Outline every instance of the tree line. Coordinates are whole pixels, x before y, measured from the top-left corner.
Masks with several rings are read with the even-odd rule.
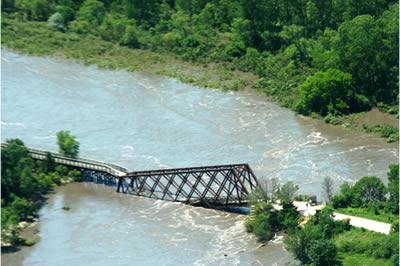
[[[82,176],[80,171],[76,170],[71,170],[64,166],[56,164],[51,153],[47,153],[45,161],[34,161],[23,141],[19,139],[11,139],[6,141],[7,147],[1,149],[1,235],[2,241],[15,245],[23,242],[19,235],[21,228],[17,225],[22,221],[32,221],[38,210],[44,194],[52,190],[55,185],[62,185],[69,182],[78,181],[82,181]],[[75,139],[75,137],[70,135],[68,131],[61,131],[57,134],[60,153],[71,156],[78,156],[79,144]]]
[[[295,258],[303,264],[320,265],[338,265],[354,263],[376,265],[399,265],[399,241],[398,237],[399,225],[398,217],[399,207],[399,164],[391,164],[387,173],[388,181],[387,187],[377,176],[365,176],[353,185],[346,183],[342,184],[340,192],[333,196],[333,181],[329,178],[324,179],[322,186],[329,204],[321,210],[319,210],[304,223],[304,219],[293,204],[293,200],[303,200],[308,198],[304,195],[296,195],[299,186],[290,181],[281,186],[275,178],[266,182],[250,196],[251,209],[250,214],[246,219],[245,224],[247,231],[253,232],[260,241],[267,241],[272,239],[276,233],[284,231],[287,235],[284,242]],[[335,221],[333,212],[337,209],[349,207],[359,209],[365,213],[371,211],[378,215],[386,216],[390,214],[395,218],[391,220],[392,226],[390,235],[385,235],[373,232],[368,232],[364,229],[354,228],[350,225],[349,220]],[[278,210],[272,205],[279,203],[282,208]],[[360,256],[364,261],[360,262]]]
[[[185,60],[203,64],[216,63],[226,64],[228,68],[251,72],[257,75],[260,79],[252,86],[278,98],[282,105],[289,107],[302,114],[339,115],[367,110],[379,104],[397,107],[398,100],[398,45],[399,41],[398,22],[398,2],[391,0],[367,1],[342,0],[195,0],[2,0],[2,11],[12,13],[18,13],[24,20],[48,21],[51,27],[62,32],[74,32],[85,35],[93,35],[123,46],[170,53],[180,56]]]

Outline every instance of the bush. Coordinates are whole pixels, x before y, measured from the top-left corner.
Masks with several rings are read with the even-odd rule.
[[[137,36],[136,29],[134,26],[128,25],[126,28],[125,32],[121,40],[121,44],[125,45],[132,48],[138,48],[139,46],[139,42]]]
[[[57,12],[50,16],[50,19],[49,17],[48,22],[49,26],[55,29],[59,30],[63,30],[64,26],[64,19],[62,15],[59,13]]]
[[[309,259],[310,257],[310,261],[316,265],[332,265],[336,263],[337,248],[333,241],[324,239],[320,239],[318,240],[312,240],[309,245],[308,254]]]
[[[297,195],[295,198],[296,201],[309,201],[310,199],[308,195]]]
[[[386,124],[385,124],[381,126],[376,130],[382,137],[388,137],[393,134],[398,134],[398,129],[390,125]]]
[[[297,207],[296,207],[291,203],[287,203],[282,206],[283,208],[278,213],[278,219],[280,222],[280,229],[288,230],[292,230],[297,227],[301,218],[299,212],[297,211]]]
[[[37,208],[36,207],[34,202],[30,202],[24,199],[18,197],[14,199],[14,200],[10,205],[11,211],[15,213],[21,220],[28,220],[28,217],[32,215],[33,215]]]
[[[52,182],[58,185],[61,185],[61,176],[56,172],[52,172],[54,173],[50,173],[49,176],[51,178]]]
[[[51,4],[46,0],[26,0],[22,1],[22,8],[28,16],[29,19],[42,21],[46,21],[51,11]]]
[[[302,263],[307,264],[311,263],[311,261],[310,257],[308,253],[310,244],[314,240],[319,239],[318,234],[314,232],[312,227],[310,226],[306,226],[302,229],[298,229],[288,237],[289,238],[284,239],[284,243],[286,244],[288,249],[293,253],[294,257]]]
[[[73,169],[75,170],[72,170],[68,172],[68,176],[72,178],[75,182],[81,182],[83,181],[83,177],[81,172],[77,170]]]
[[[36,242],[33,238],[29,238],[25,240],[24,241],[24,245],[27,246],[32,246],[36,244]]]
[[[61,176],[67,176],[68,172],[68,168],[67,167],[62,165],[58,165],[56,168],[56,173]]]

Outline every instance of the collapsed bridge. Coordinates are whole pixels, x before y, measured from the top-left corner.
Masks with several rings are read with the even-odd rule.
[[[248,164],[236,164],[232,165],[223,165],[199,167],[169,169],[142,171],[135,171],[119,177],[117,189],[118,192],[129,193],[140,196],[144,196],[157,199],[182,202],[188,204],[207,207],[224,209],[229,207],[244,206],[248,204],[248,196],[258,185],[257,178]]]
[[[117,186],[117,192],[130,194],[158,199],[184,203],[199,206],[220,209],[224,209],[232,207],[246,206],[248,202],[248,196],[258,185],[257,178],[248,164],[219,165],[213,166],[167,169],[129,172],[126,168],[117,165],[99,161],[81,158],[74,158],[66,155],[33,148],[27,148],[34,160],[42,161],[47,159],[49,154],[53,158],[54,162],[81,171],[86,180],[108,185]],[[1,143],[1,148],[6,148],[9,143]]]

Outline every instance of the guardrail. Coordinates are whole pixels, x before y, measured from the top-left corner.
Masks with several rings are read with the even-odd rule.
[[[67,165],[93,170],[106,172],[112,175],[117,176],[121,176],[125,175],[128,171],[127,169],[118,165],[100,161],[82,158],[77,157],[77,158],[62,154],[43,150],[35,148],[26,147],[32,155],[34,159],[44,160],[49,152],[56,162],[57,163]],[[1,143],[1,147],[4,148],[9,145],[6,143]]]

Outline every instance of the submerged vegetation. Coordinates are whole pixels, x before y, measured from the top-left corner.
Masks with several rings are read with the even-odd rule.
[[[329,179],[324,180],[323,186],[328,198],[331,203],[322,209],[317,211],[314,216],[306,217],[301,217],[292,202],[293,198],[301,200],[309,200],[305,195],[294,196],[298,187],[290,182],[280,187],[276,180],[271,180],[270,184],[264,185],[264,189],[259,188],[251,195],[250,200],[252,204],[250,215],[246,218],[245,226],[248,231],[254,233],[260,241],[266,241],[272,239],[277,232],[284,231],[288,236],[283,240],[287,247],[302,264],[321,265],[399,265],[399,213],[399,164],[391,164],[387,174],[389,182],[386,187],[378,177],[365,176],[353,185],[345,183],[341,186],[341,192],[331,197],[331,192],[332,185]],[[386,235],[352,227],[348,220],[334,221],[334,211],[384,222],[392,224],[391,233]],[[278,210],[276,204],[280,204],[282,208]],[[301,222],[306,218],[306,223]]]
[[[152,0],[148,1],[102,0],[82,0],[78,1],[64,0],[2,0],[2,43],[10,48],[36,55],[63,55],[81,60],[87,64],[95,64],[105,68],[125,68],[129,71],[152,68],[158,73],[178,78],[183,81],[206,87],[217,87],[229,90],[237,90],[243,88],[253,88],[266,94],[278,101],[283,106],[291,108],[301,114],[326,117],[328,122],[337,123],[336,118],[377,107],[390,113],[398,113],[398,2],[390,0],[367,2],[336,0],[325,1],[313,0],[305,1],[237,0],[233,1],[219,0]],[[191,71],[185,61],[203,71]],[[397,140],[395,132],[388,136],[390,141]],[[168,67],[161,66],[168,61]]]
[[[82,181],[82,176],[80,171],[76,170],[70,170],[64,166],[56,164],[50,153],[48,153],[46,159],[42,161],[34,161],[30,153],[21,140],[17,139],[7,140],[7,147],[1,149],[1,238],[3,244],[7,244],[16,245],[20,244],[33,245],[35,240],[30,239],[24,240],[19,236],[22,229],[20,225],[22,221],[28,222],[32,222],[39,208],[43,195],[52,190],[55,185],[61,185],[76,181]]]

